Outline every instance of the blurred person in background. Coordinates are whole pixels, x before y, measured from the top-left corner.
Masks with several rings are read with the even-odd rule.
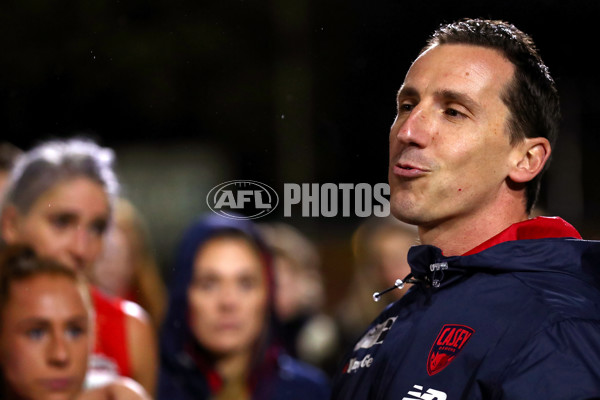
[[[127,377],[99,388],[86,390],[83,386],[87,370],[87,365],[93,334],[93,313],[87,285],[76,272],[55,262],[38,258],[31,249],[20,246],[8,246],[0,250],[0,397],[5,400],[21,399],[34,400],[52,399],[57,400],[94,400],[140,400],[149,398],[141,386]]]
[[[158,392],[158,400],[210,399],[225,400],[328,399],[329,387],[325,376],[322,372],[287,355],[278,341],[274,286],[271,255],[251,221],[228,219],[213,214],[193,222],[182,238],[169,291],[169,303],[160,339],[161,361]]]
[[[281,336],[285,347],[290,354],[331,373],[337,365],[335,357],[338,350],[338,333],[335,321],[323,311],[324,299],[324,291],[320,256],[315,245],[295,227],[282,223],[264,223],[257,225],[266,241],[273,256],[276,289],[275,308],[281,323]]]
[[[114,204],[113,215],[113,221],[105,237],[103,252],[94,265],[91,278],[96,287],[109,296],[117,297],[137,303],[148,313],[155,327],[159,327],[163,316],[166,299],[166,292],[151,245],[150,236],[145,221],[131,202],[123,197],[119,197]]]
[[[111,149],[101,147],[89,140],[72,139],[68,140],[54,140],[43,143],[22,155],[12,170],[1,211],[1,231],[4,244],[19,244],[31,246],[40,256],[52,259],[82,274],[91,275],[91,268],[101,253],[105,231],[110,224],[112,206],[118,190],[118,182],[112,167],[114,155]],[[155,333],[143,309],[134,303],[106,297],[92,286],[91,294],[95,311],[95,341],[88,379],[90,385],[103,384],[120,376],[128,376],[139,382],[149,393],[153,393],[156,378],[157,360]]]
[[[0,199],[1,199],[8,180],[9,175],[12,168],[18,157],[22,154],[22,150],[12,144],[8,142],[1,142],[0,145]]]
[[[418,244],[418,235],[416,227],[397,220],[393,216],[383,217],[372,217],[361,223],[352,236],[352,248],[354,260],[354,271],[347,297],[341,303],[336,314],[342,337],[343,348],[353,345],[369,323],[391,302],[397,300],[403,296],[411,285],[407,284],[401,289],[397,289],[387,294],[384,301],[375,302],[372,294],[392,286],[397,279],[403,279],[411,272],[407,259],[407,253],[411,246]]]

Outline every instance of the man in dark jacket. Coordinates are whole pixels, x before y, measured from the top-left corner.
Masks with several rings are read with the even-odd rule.
[[[335,380],[333,399],[600,399],[600,243],[584,241],[571,225],[559,218],[527,219],[538,194],[541,173],[545,169],[558,128],[559,104],[555,86],[530,37],[505,21],[463,20],[439,28],[409,70],[397,97],[398,113],[390,133],[390,202],[395,217],[418,226],[422,245],[411,248],[408,257],[412,272],[406,280],[416,283],[403,298],[383,311],[351,350]]]

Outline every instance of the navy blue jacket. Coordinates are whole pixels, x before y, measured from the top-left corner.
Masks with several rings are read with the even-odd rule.
[[[561,231],[570,232],[577,231],[562,228],[566,223],[559,219],[544,218],[517,224],[520,229],[542,238],[515,240],[504,241],[470,255],[445,257],[437,247],[424,245],[411,248],[408,256],[412,272],[421,282],[410,289],[404,297],[387,308],[374,322],[347,357],[334,382],[332,399],[421,399],[436,400],[453,399],[583,399],[600,398],[600,242],[561,237]],[[540,225],[549,225],[554,232],[546,235]],[[507,232],[519,230],[513,225]]]

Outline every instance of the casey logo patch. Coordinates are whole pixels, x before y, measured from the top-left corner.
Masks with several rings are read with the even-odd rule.
[[[427,367],[427,371],[430,376],[435,375],[447,366],[459,353],[466,344],[475,331],[468,326],[462,325],[447,324],[443,326],[432,346],[428,356]]]

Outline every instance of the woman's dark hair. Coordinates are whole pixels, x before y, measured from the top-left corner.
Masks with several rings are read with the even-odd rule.
[[[560,112],[559,98],[554,80],[549,74],[549,70],[542,60],[532,38],[509,23],[497,20],[473,19],[466,19],[440,26],[432,35],[422,53],[434,46],[446,44],[462,44],[486,47],[496,50],[514,65],[515,69],[513,80],[505,89],[501,98],[510,111],[508,126],[512,145],[526,138],[541,137],[547,138],[552,147],[555,143],[559,128]],[[531,211],[537,199],[543,171],[526,184],[526,211]]]
[[[76,272],[58,263],[51,260],[38,257],[34,251],[27,246],[15,245],[3,246],[0,250],[0,312],[10,299],[10,288],[12,283],[16,281],[22,281],[40,275],[64,276],[78,283],[79,278]]]

